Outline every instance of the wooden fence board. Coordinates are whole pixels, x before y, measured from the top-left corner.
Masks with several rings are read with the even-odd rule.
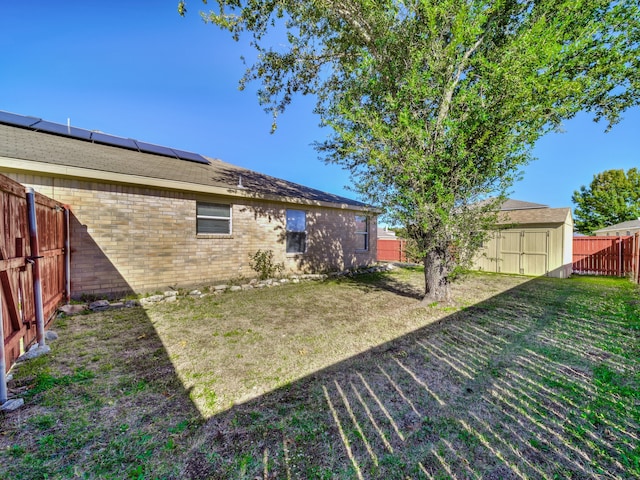
[[[21,353],[21,348],[26,348],[36,340],[36,310],[34,300],[33,271],[34,259],[31,255],[28,208],[25,187],[0,174],[0,206],[1,210],[0,233],[0,281],[2,292],[3,326],[4,336],[3,340],[6,369],[10,368]],[[40,254],[37,260],[41,273],[42,297],[45,325],[54,319],[59,302],[65,297],[65,234],[66,236],[64,206],[56,201],[36,193],[34,197]]]
[[[633,236],[621,236],[617,237],[573,237],[573,273],[597,275],[626,276],[634,273],[634,253],[635,245]]]
[[[377,261],[386,261],[405,262],[407,261],[406,254],[406,240],[402,239],[378,239],[377,244]]]
[[[633,272],[634,272],[633,276],[635,283],[640,283],[640,232],[636,232],[634,236],[633,264]]]

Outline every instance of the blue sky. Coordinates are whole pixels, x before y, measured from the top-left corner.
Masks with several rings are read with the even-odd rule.
[[[237,43],[215,27],[203,23],[198,14],[202,4],[196,0],[190,0],[188,17],[182,18],[176,13],[177,0],[133,1],[114,0],[101,2],[73,0],[63,2],[19,0],[0,5],[0,109],[66,124],[68,117],[75,126],[196,152],[254,170],[333,193],[354,197],[344,186],[349,184],[348,174],[337,166],[323,164],[310,144],[325,137],[327,132],[318,127],[319,119],[311,113],[315,101],[311,98],[298,97],[290,110],[280,117],[278,131],[270,135],[271,118],[258,104],[254,85],[241,93],[236,86],[245,69],[240,59],[241,54],[251,58],[252,52],[245,43]],[[595,124],[584,114],[564,124],[565,133],[547,135],[535,148],[537,160],[524,168],[524,179],[513,186],[512,198],[545,204],[555,207],[572,207],[571,194],[582,185],[590,183],[595,173],[612,168],[627,169],[640,166],[640,108],[624,114],[624,120],[609,133],[604,133],[605,124]]]

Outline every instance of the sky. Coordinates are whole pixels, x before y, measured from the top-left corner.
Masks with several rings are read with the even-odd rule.
[[[197,12],[208,8],[197,0],[188,1],[188,15],[184,19],[177,14],[177,0],[43,1],[19,0],[0,4],[0,110],[36,117],[77,127],[195,152],[253,170],[332,193],[354,198],[356,194],[345,189],[350,183],[349,174],[336,165],[327,165],[318,158],[313,143],[324,139],[329,132],[319,127],[319,117],[313,114],[314,98],[297,97],[288,111],[278,119],[276,134],[270,134],[271,118],[257,102],[257,83],[239,92],[238,82],[246,68],[240,57],[252,58],[253,52],[246,42],[234,42],[229,34],[203,22]],[[584,113],[564,124],[562,133],[551,133],[539,141],[534,150],[537,160],[523,168],[523,179],[512,187],[511,198],[558,207],[573,207],[570,195],[582,185],[589,185],[595,174],[608,169],[627,169],[640,166],[640,107],[624,113],[622,122],[605,134],[605,123],[596,124]]]

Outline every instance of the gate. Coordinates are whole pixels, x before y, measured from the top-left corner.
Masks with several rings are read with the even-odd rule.
[[[69,293],[68,282],[68,212],[63,205],[40,194],[26,191],[24,186],[0,174],[0,205],[2,217],[0,224],[0,271],[1,321],[0,330],[3,341],[0,361],[7,372],[19,355],[31,344],[37,340],[43,342],[44,330],[52,320],[61,301]]]

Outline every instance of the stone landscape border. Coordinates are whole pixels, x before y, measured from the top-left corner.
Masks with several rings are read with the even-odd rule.
[[[282,278],[272,278],[264,280],[253,279],[241,284],[222,283],[206,288],[204,293],[199,289],[193,289],[183,293],[177,290],[168,290],[162,293],[151,295],[135,300],[121,300],[114,302],[104,299],[85,304],[72,304],[63,306],[58,310],[67,315],[72,315],[89,312],[95,312],[113,309],[132,308],[138,306],[148,307],[155,304],[176,302],[180,297],[187,298],[202,298],[212,295],[220,295],[227,292],[234,292],[265,288],[272,288],[284,285],[288,283],[299,283],[303,281],[323,281],[330,278],[349,277],[364,274],[378,273],[393,270],[394,264],[377,265],[364,268],[334,272],[327,274],[308,274],[294,275]]]

